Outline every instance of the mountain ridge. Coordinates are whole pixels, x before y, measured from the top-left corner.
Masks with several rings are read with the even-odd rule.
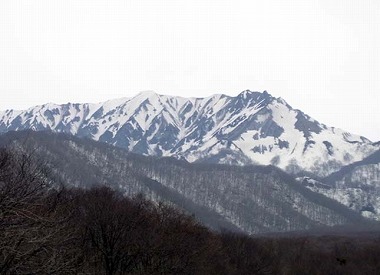
[[[355,211],[361,213],[363,216],[380,221],[380,203],[379,199],[380,193],[380,149],[374,153],[360,161],[348,165],[324,178],[307,177],[299,178],[303,185],[315,192],[322,194],[343,204]]]
[[[192,162],[206,162],[245,165],[250,164],[272,164],[294,174],[303,170],[314,173],[319,176],[325,176],[352,162],[359,161],[375,151],[379,147],[367,139],[321,123],[299,110],[292,108],[284,99],[271,96],[267,91],[261,93],[246,90],[234,97],[218,94],[203,98],[189,98],[161,95],[151,91],[142,92],[131,98],[122,98],[99,103],[67,104],[46,104],[32,107],[25,111],[16,111],[10,110],[0,113],[0,133],[15,130],[50,130],[85,137],[115,145],[143,155],[164,156],[172,156]]]

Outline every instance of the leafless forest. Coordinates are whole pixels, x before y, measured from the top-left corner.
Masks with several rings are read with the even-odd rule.
[[[214,232],[199,224],[193,217],[162,203],[153,203],[140,195],[133,198],[127,198],[107,187],[95,187],[87,190],[81,189],[51,188],[47,179],[48,170],[44,168],[44,163],[29,154],[2,149],[0,153],[0,235],[0,274],[7,274],[376,274],[380,269],[380,240],[377,236],[347,237],[330,236],[316,237],[254,237],[226,232]]]

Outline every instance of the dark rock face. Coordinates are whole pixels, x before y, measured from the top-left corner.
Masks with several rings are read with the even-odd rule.
[[[295,125],[296,129],[297,129],[303,132],[305,137],[307,138],[311,136],[311,133],[314,133],[319,134],[322,130],[322,128],[320,124],[316,121],[312,121],[310,118],[310,117],[299,111],[297,117],[297,121]]]
[[[316,142],[312,140],[307,140],[304,145],[303,153],[304,153],[306,152],[308,148],[312,148],[313,145],[317,143]]]
[[[333,154],[333,149],[334,149],[332,144],[331,143],[327,141],[323,141],[323,143],[326,147],[327,152],[328,150],[328,154],[332,156],[334,153]]]

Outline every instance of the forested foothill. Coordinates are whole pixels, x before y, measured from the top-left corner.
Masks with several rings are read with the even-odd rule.
[[[57,188],[61,185],[72,188],[90,189],[95,186],[107,186],[130,198],[142,193],[146,199],[156,202],[163,201],[194,216],[197,220],[210,229],[218,231],[224,230],[253,235],[274,232],[301,231],[341,225],[369,225],[371,221],[330,198],[312,191],[288,174],[276,167],[255,165],[249,166],[239,166],[197,163],[191,163],[173,158],[162,158],[138,155],[123,149],[103,143],[63,134],[57,134],[49,132],[17,131],[0,135],[0,144],[14,151],[32,151],[36,158],[43,161],[49,172],[45,176],[48,181]]]
[[[100,186],[85,190],[54,185],[47,180],[49,171],[45,169],[43,161],[37,159],[29,152],[16,152],[1,148],[0,157],[0,274],[7,274],[378,274],[380,270],[380,235],[374,234],[357,237],[329,236],[258,237],[226,232],[214,232],[203,226],[192,217],[166,204],[149,201],[141,195],[129,198],[107,187]]]

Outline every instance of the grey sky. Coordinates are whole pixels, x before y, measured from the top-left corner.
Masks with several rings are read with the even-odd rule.
[[[162,94],[205,97],[215,93],[234,95],[246,89],[259,91],[268,90],[272,95],[283,98],[292,106],[302,110],[323,123],[366,136],[374,141],[380,138],[380,0],[275,1],[171,0],[102,1],[92,0],[40,0],[36,1],[0,0],[0,110],[13,108],[24,109],[33,105],[49,102],[61,103],[72,102],[97,102],[119,97],[132,96],[143,90],[153,90]]]

